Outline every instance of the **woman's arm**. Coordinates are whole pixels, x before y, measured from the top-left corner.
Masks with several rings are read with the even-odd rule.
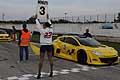
[[[39,32],[42,28],[43,30],[43,27],[40,23],[38,19],[36,19],[36,23],[37,25],[36,26],[38,30],[39,28]]]

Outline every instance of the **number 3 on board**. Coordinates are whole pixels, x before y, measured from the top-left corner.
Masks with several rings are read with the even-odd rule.
[[[37,18],[40,19],[41,22],[45,22],[47,14],[48,14],[48,1],[44,0],[40,0],[38,1],[37,12]]]
[[[40,8],[39,14],[40,12],[40,15],[45,15],[45,8],[46,7],[42,6]]]

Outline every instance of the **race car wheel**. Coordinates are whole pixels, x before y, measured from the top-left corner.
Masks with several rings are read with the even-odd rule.
[[[85,51],[83,50],[79,50],[77,53],[77,57],[78,63],[82,64],[86,64],[87,62],[87,55]]]

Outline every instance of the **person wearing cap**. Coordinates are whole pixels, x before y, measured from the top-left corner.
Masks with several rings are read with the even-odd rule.
[[[52,77],[53,75],[53,65],[52,54],[53,50],[52,39],[53,31],[50,20],[49,19],[47,23],[46,21],[43,25],[41,23],[40,25],[39,19],[36,19],[36,21],[37,27],[41,35],[40,36],[40,55],[39,68],[37,78],[38,80],[41,76],[41,71],[43,64],[45,54],[47,51],[48,58],[50,65],[50,72],[49,77]]]
[[[20,62],[24,60],[24,55],[25,57],[26,62],[27,61],[29,57],[29,53],[28,48],[30,40],[30,32],[27,28],[27,26],[24,22],[22,27],[24,28],[20,31],[19,39],[18,37],[19,52],[19,60]]]
[[[16,30],[15,26],[12,26],[12,37],[13,41],[16,41]]]
[[[86,31],[83,35],[84,37],[88,37],[92,38],[92,36],[89,32],[89,29],[86,29]]]

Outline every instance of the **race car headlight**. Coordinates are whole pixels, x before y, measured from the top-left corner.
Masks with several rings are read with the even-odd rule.
[[[118,53],[119,52],[115,51],[115,55],[118,55]]]
[[[117,51],[113,48],[111,48],[112,52],[113,50],[115,54],[118,55],[118,51]]]
[[[101,54],[101,53],[96,51],[92,51],[93,54],[100,56]]]

